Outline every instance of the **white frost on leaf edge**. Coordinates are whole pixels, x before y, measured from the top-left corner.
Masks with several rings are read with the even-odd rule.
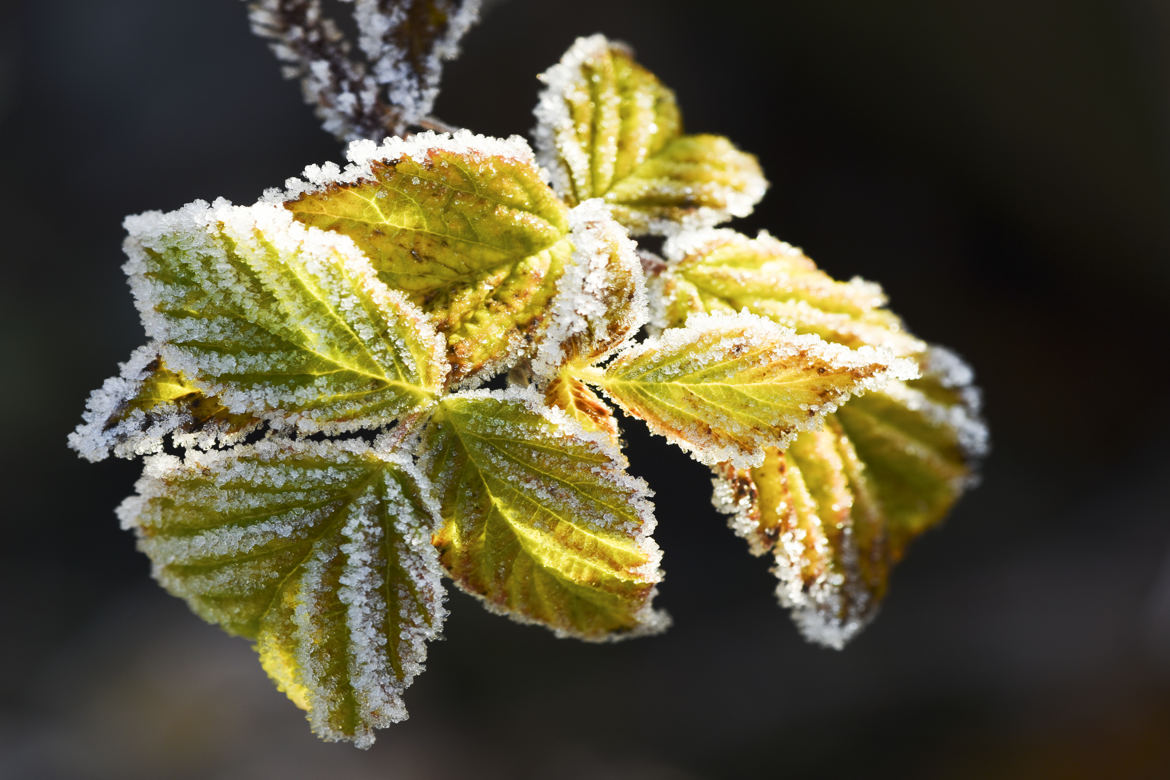
[[[606,473],[634,495],[632,506],[640,521],[638,529],[626,529],[634,538],[639,549],[647,558],[646,563],[634,571],[654,584],[641,609],[634,616],[638,628],[627,632],[599,637],[588,637],[566,631],[495,605],[480,594],[465,589],[455,580],[456,586],[481,602],[487,611],[506,617],[518,623],[537,626],[550,630],[558,638],[568,638],[597,643],[622,641],[662,633],[671,626],[671,617],[653,606],[663,574],[661,567],[662,551],[653,537],[657,522],[652,501],[655,492],[643,479],[628,473],[628,460],[612,438],[600,431],[587,431],[561,409],[548,405],[538,392],[527,386],[512,386],[502,390],[484,389],[467,390],[447,396],[444,400],[463,400],[489,399],[504,403],[519,403],[529,412],[550,422],[560,434],[581,440],[609,460],[612,468]],[[425,473],[431,470],[432,454],[426,451],[418,453],[421,470]]]
[[[433,329],[429,318],[401,292],[390,288],[379,279],[369,259],[347,235],[311,227],[298,222],[292,213],[276,202],[261,201],[252,206],[236,206],[221,197],[211,204],[199,199],[171,212],[150,211],[126,217],[123,223],[128,235],[122,246],[129,260],[123,265],[146,335],[157,343],[166,365],[184,376],[206,394],[216,396],[230,412],[255,414],[276,429],[293,428],[302,432],[334,434],[375,427],[369,419],[328,422],[314,421],[308,413],[291,411],[251,393],[201,377],[198,364],[168,342],[171,327],[166,317],[155,310],[156,298],[148,272],[149,260],[145,249],[164,251],[175,247],[174,240],[181,238],[183,250],[220,258],[224,254],[219,238],[225,234],[242,243],[255,242],[257,232],[279,252],[305,258],[307,263],[325,267],[340,262],[361,293],[369,296],[384,316],[391,317],[393,312],[404,311],[403,323],[418,329],[418,342],[430,345],[430,357],[420,372],[440,388],[449,372],[445,339]]]
[[[514,135],[504,139],[472,133],[467,130],[459,130],[452,134],[427,131],[415,134],[408,138],[388,137],[380,144],[370,140],[351,141],[346,151],[347,165],[343,168],[332,162],[308,165],[303,169],[303,180],[294,177],[286,180],[284,190],[274,188],[265,191],[260,201],[278,204],[297,199],[304,195],[323,191],[334,185],[351,185],[374,179],[373,164],[377,162],[394,162],[406,159],[421,163],[426,161],[430,152],[439,151],[466,157],[491,158],[502,158],[531,166],[539,174],[542,181],[548,182],[548,173],[538,166],[532,149],[523,137]]]
[[[668,237],[663,245],[663,256],[674,265],[689,256],[709,251],[729,243],[747,243],[759,246],[762,252],[783,256],[797,262],[801,262],[810,270],[816,269],[815,263],[799,248],[777,238],[766,230],[761,230],[752,238],[731,228],[712,228],[682,230]]]
[[[107,423],[138,395],[144,382],[151,376],[150,366],[160,355],[160,344],[151,342],[134,350],[129,358],[119,365],[119,374],[105,380],[102,386],[92,392],[87,400],[82,422],[68,437],[68,445],[87,461],[100,463],[111,455],[126,459],[162,452],[166,435],[170,434],[175,445],[186,449],[228,446],[241,440],[259,426],[258,421],[237,431],[229,431],[215,421],[209,421],[199,430],[185,432],[180,430],[194,421],[193,415],[171,403],[159,404],[150,410],[131,409],[121,421],[107,427]]]
[[[960,403],[947,411],[942,421],[958,430],[959,446],[968,462],[973,467],[990,453],[991,446],[989,429],[982,417],[982,392],[975,384],[974,371],[957,353],[945,347],[931,344],[926,352],[923,371],[923,378],[934,378],[944,387],[955,391],[960,396]],[[974,469],[966,487],[973,487],[979,478]],[[930,409],[938,405],[931,404]]]
[[[630,52],[624,44],[610,41],[600,33],[577,38],[557,63],[537,77],[545,86],[539,97],[534,112],[537,123],[532,132],[537,161],[550,173],[552,189],[563,198],[570,198],[574,191],[572,171],[590,169],[590,161],[586,152],[575,143],[574,125],[564,98],[566,94],[581,87],[581,67],[586,61],[604,55],[611,47]]]
[[[540,383],[552,379],[566,361],[565,344],[569,339],[587,334],[604,337],[614,331],[624,335],[611,337],[613,344],[602,352],[591,356],[590,363],[599,363],[622,347],[647,322],[647,299],[636,245],[612,217],[601,199],[590,199],[571,209],[568,215],[574,251],[558,282],[556,294],[548,309],[549,325],[542,333],[531,363],[532,372]],[[612,313],[606,299],[611,292],[609,287],[611,263],[616,264],[618,273],[626,275],[635,285],[634,299],[629,307]],[[611,314],[620,315],[617,321],[611,320]]]
[[[824,560],[833,562],[833,570],[822,571],[814,581],[805,584],[803,573],[805,543],[802,530],[782,531],[771,546],[765,546],[759,539],[760,494],[739,497],[733,484],[734,476],[717,467],[712,478],[712,506],[725,516],[732,531],[746,542],[751,554],[757,556],[772,555],[774,564],[771,570],[778,581],[774,593],[781,606],[786,608],[801,634],[810,642],[839,650],[875,618],[880,605],[862,582],[859,564],[859,554],[853,536],[852,518],[839,532],[840,556],[833,556],[824,536],[819,537],[815,549]]]
[[[684,351],[701,333],[721,330],[744,331],[746,339],[754,343],[778,342],[776,357],[804,352],[835,367],[847,370],[881,363],[885,368],[857,382],[834,400],[805,408],[808,415],[795,422],[793,430],[767,444],[783,450],[795,435],[803,431],[820,429],[825,416],[835,411],[851,397],[887,386],[891,381],[917,379],[920,371],[913,360],[897,357],[889,348],[865,346],[854,349],[830,342],[811,334],[797,334],[795,330],[745,310],[734,314],[693,313],[683,327],[669,328],[650,338],[630,345],[618,353],[610,368],[618,367],[619,363],[637,359],[649,353]],[[762,464],[765,455],[762,447],[746,449],[732,445],[716,445],[695,433],[693,441],[668,437],[650,427],[651,432],[665,437],[704,465],[713,466],[728,462],[737,468],[751,468]],[[601,384],[602,392],[625,411],[625,406]],[[684,364],[675,366],[681,373]]]

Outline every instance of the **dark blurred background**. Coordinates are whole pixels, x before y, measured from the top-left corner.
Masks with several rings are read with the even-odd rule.
[[[411,720],[382,733],[371,752],[316,742],[299,712],[269,684],[248,645],[202,623],[149,579],[147,563],[112,514],[137,477],[134,463],[85,464],[64,447],[87,396],[143,338],[120,270],[123,215],[221,195],[245,203],[310,163],[342,158],[248,25],[236,0],[25,0],[0,28],[0,137],[6,280],[1,287],[5,493],[9,496],[0,551],[0,778],[706,778],[741,777],[1170,778],[1170,551],[1166,317],[1170,304],[1170,5],[1164,0],[800,1],[512,0],[495,4],[447,71],[437,113],[449,122],[497,135],[528,131],[541,72],[579,35],[599,31],[634,44],[642,61],[677,91],[690,130],[722,133],[759,156],[773,188],[743,230],[764,227],[807,250],[830,273],[879,280],[918,335],[950,345],[973,362],[984,390],[994,446],[982,486],[963,500],[944,527],[915,544],[876,623],[842,653],[805,645],[772,597],[773,578],[709,508],[707,472],[630,425],[630,460],[657,489],[667,578],[659,597],[676,621],[666,636],[611,646],[585,646],[487,615],[470,599],[454,593],[445,641],[432,645],[428,670],[408,692]]]

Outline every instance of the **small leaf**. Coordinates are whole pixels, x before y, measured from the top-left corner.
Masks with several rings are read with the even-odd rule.
[[[553,629],[556,633],[591,640],[621,638],[660,631],[667,625],[666,617],[650,608],[659,573],[660,552],[650,536],[654,526],[649,490],[643,481],[627,475],[625,460],[605,435],[587,433],[560,414],[547,408],[531,390],[515,388],[503,393],[471,392],[445,397],[422,440],[423,468],[436,487],[444,524],[434,537],[444,566],[460,588],[482,599],[489,609]]]
[[[166,435],[171,435],[178,446],[206,448],[234,443],[258,427],[260,421],[246,414],[231,414],[216,398],[207,396],[180,375],[162,365],[158,344],[148,344],[135,350],[127,361],[121,365],[121,374],[109,379],[89,397],[82,424],[69,436],[69,445],[91,463],[103,460],[112,455],[123,458],[162,452]]]
[[[583,366],[602,361],[619,348],[641,328],[648,319],[642,267],[635,245],[598,200],[590,200],[572,209],[569,214],[574,248],[572,258],[558,281],[556,295],[550,305],[529,369],[541,383],[557,375],[563,366],[570,364]]]
[[[537,124],[534,135],[541,163],[552,172],[555,189],[571,204],[601,197],[619,221],[635,234],[668,234],[684,227],[709,227],[735,216],[746,216],[763,195],[767,184],[754,157],[740,151],[722,137],[704,135],[684,136],[674,95],[652,74],[637,64],[628,48],[597,35],[578,39],[558,64],[541,76],[546,86],[536,110]]]
[[[403,292],[434,319],[437,328],[446,336],[454,380],[490,373],[527,355],[555,289],[556,281],[573,252],[568,209],[545,183],[524,139],[498,140],[461,132],[451,136],[421,133],[408,140],[390,138],[381,147],[369,142],[352,143],[347,154],[352,164],[343,172],[332,166],[306,168],[307,183],[290,180],[288,193],[276,195],[301,223],[347,235],[369,257],[382,281]]]
[[[579,372],[579,377],[598,386],[623,409],[709,466],[728,460],[741,467],[760,463],[765,445],[783,447],[798,431],[818,427],[823,417],[852,395],[869,390],[895,378],[910,378],[918,373],[911,363],[872,347],[851,350],[810,335],[801,335],[756,315],[693,315],[685,328],[670,329],[621,354],[604,372]]]
[[[546,403],[563,411],[571,419],[587,431],[595,431],[605,433],[616,446],[618,442],[619,432],[616,421],[609,406],[601,399],[583,382],[567,374],[562,374],[549,383],[545,390],[544,398]]]
[[[878,285],[858,279],[839,283],[823,272],[799,250],[762,232],[755,239],[724,229],[684,233],[668,241],[665,250],[670,264],[650,282],[653,322],[659,328],[681,325],[693,312],[730,313],[747,310],[804,333],[815,334],[828,341],[855,347],[866,345],[888,347],[901,357],[923,352],[926,345],[906,331],[899,318],[884,308],[887,299]]]
[[[219,203],[211,207],[198,202],[171,214],[150,213],[127,219],[129,262],[126,267],[149,336],[158,340],[164,362],[235,413],[259,414],[276,426],[295,425],[302,430],[335,432],[381,426],[431,402],[443,385],[445,367],[441,343],[421,311],[376,279],[368,262],[348,239],[298,225],[284,209],[267,204],[246,208]]]
[[[361,442],[303,442],[269,439],[255,445],[191,456],[184,463],[165,455],[152,457],[134,495],[118,509],[125,527],[134,529],[160,583],[205,619],[255,641],[263,665],[284,692],[307,713],[314,732],[325,739],[354,741],[360,748],[373,744],[372,730],[406,718],[401,694],[423,667],[427,642],[437,636],[445,614],[437,553],[428,541],[437,517],[420,484],[421,474],[403,457],[375,451]]]
[[[986,431],[978,417],[978,397],[971,386],[972,374],[954,355],[935,347],[921,361],[923,378],[893,384],[852,400],[830,416],[822,430],[799,434],[784,452],[770,447],[760,467],[739,470],[726,463],[716,469],[714,505],[729,515],[732,528],[747,541],[754,555],[775,555],[779,599],[791,612],[802,633],[812,641],[839,649],[873,618],[888,587],[889,570],[903,557],[909,541],[942,519],[973,479],[975,464],[986,450]]]

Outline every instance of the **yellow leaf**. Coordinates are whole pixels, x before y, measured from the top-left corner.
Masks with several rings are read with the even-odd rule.
[[[408,140],[389,138],[380,147],[370,142],[354,142],[347,153],[352,164],[343,171],[332,165],[306,168],[307,182],[291,181],[288,192],[274,195],[302,223],[349,237],[369,259],[382,281],[405,294],[431,316],[438,330],[446,337],[453,381],[486,374],[528,355],[565,264],[569,261],[574,249],[568,208],[547,185],[524,139],[499,140],[462,132],[452,136],[421,133]]]
[[[561,634],[592,640],[623,638],[661,631],[669,621],[650,607],[658,580],[660,552],[650,536],[654,525],[649,489],[642,481],[627,474],[625,460],[606,435],[587,432],[546,406],[534,392],[515,388],[503,393],[471,392],[448,396],[442,401],[423,438],[423,470],[435,486],[444,524],[433,538],[444,566],[460,588],[482,599],[488,608],[524,622],[539,623]]]
[[[535,141],[541,163],[552,172],[554,188],[571,204],[601,197],[619,221],[635,234],[669,234],[683,228],[709,227],[735,216],[747,216],[768,186],[754,157],[742,152],[721,136],[682,135],[681,119],[673,93],[634,60],[628,48],[596,35],[577,40],[558,64],[541,76],[546,86],[536,109]]]
[[[892,379],[911,378],[918,373],[911,363],[872,347],[851,350],[810,335],[800,335],[769,320],[750,314],[692,316],[684,328],[672,328],[620,354],[605,370],[577,371],[578,377],[597,385],[626,412],[645,421],[652,431],[664,436],[710,466],[729,460],[740,467],[759,464],[766,446],[783,447],[798,431],[818,428],[823,417],[851,396],[879,386]]]
[[[883,346],[904,357],[923,352],[925,344],[907,331],[898,317],[885,308],[886,297],[878,285],[855,278],[847,282],[836,281],[822,271],[799,250],[763,232],[753,239],[729,229],[689,232],[668,241],[665,250],[670,264],[649,282],[653,323],[662,328],[681,324],[694,312],[733,313],[745,310],[795,329],[799,333],[811,333],[829,341],[852,347]]]

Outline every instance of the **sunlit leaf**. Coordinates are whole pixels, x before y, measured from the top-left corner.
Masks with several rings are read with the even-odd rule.
[[[522,621],[542,624],[561,634],[593,640],[639,635],[663,629],[666,617],[650,608],[659,573],[659,550],[650,537],[654,525],[649,488],[625,472],[625,460],[605,435],[587,433],[559,413],[543,406],[538,394],[515,388],[504,393],[473,392],[448,396],[441,403],[423,439],[423,469],[436,487],[444,524],[433,538],[447,571],[462,589],[481,598],[488,608]]]
[[[82,423],[69,437],[69,445],[90,462],[102,461],[111,455],[126,458],[161,452],[168,434],[177,446],[206,448],[234,443],[258,427],[260,421],[248,414],[232,414],[216,398],[207,396],[179,374],[169,370],[162,364],[157,343],[137,348],[121,367],[120,374],[109,379],[90,395]]]
[[[563,268],[574,252],[568,209],[544,181],[525,141],[515,137],[506,141],[461,133],[451,136],[422,133],[409,140],[389,139],[379,147],[368,141],[352,144],[348,153],[351,164],[343,172],[332,166],[306,168],[307,182],[290,181],[290,190],[281,197],[299,222],[347,235],[369,257],[383,282],[401,291],[433,317],[436,326],[446,337],[455,380],[491,371],[527,355]]]
[[[852,347],[867,345],[888,347],[902,357],[922,352],[926,345],[908,333],[897,316],[885,308],[886,298],[879,285],[858,279],[839,283],[817,268],[801,251],[762,232],[755,240],[734,231],[721,229],[686,233],[668,241],[665,249],[670,264],[650,281],[653,322],[660,328],[683,324],[693,312],[732,313],[746,310],[771,319],[798,332],[815,334],[829,341]]]
[[[118,509],[125,527],[134,529],[160,583],[205,619],[255,641],[263,666],[292,701],[306,710],[314,732],[326,739],[352,741],[363,748],[373,742],[372,730],[406,718],[401,694],[423,667],[427,641],[436,637],[445,615],[438,557],[429,540],[437,519],[415,468],[403,457],[376,451],[359,442],[298,442],[270,439],[228,451],[192,455],[183,463],[164,455],[151,458],[133,496]]]
[[[682,135],[681,118],[672,92],[634,61],[628,48],[596,35],[577,40],[558,64],[541,76],[546,86],[536,110],[537,124],[534,135],[541,163],[552,172],[554,186],[570,204],[601,197],[619,221],[634,233],[668,234],[685,227],[709,227],[735,216],[746,216],[763,195],[767,185],[755,157],[741,152],[722,136]]]
[[[714,505],[729,515],[732,528],[747,541],[753,554],[775,556],[779,600],[789,608],[803,635],[815,642],[839,649],[873,618],[888,587],[889,569],[903,557],[908,542],[942,518],[974,478],[975,465],[986,450],[986,432],[978,417],[978,398],[971,385],[971,372],[950,353],[934,348],[922,360],[923,378],[895,383],[852,400],[829,417],[823,430],[800,433],[783,452],[770,447],[760,467],[739,470],[726,463],[716,469]]]
[[[295,425],[304,430],[339,431],[381,426],[432,401],[442,386],[445,372],[442,344],[420,310],[376,279],[368,262],[348,239],[299,225],[279,206],[264,204],[247,208],[220,203],[210,207],[198,202],[170,214],[150,213],[127,219],[128,272],[148,335],[157,340],[164,363],[235,413],[261,414],[274,425]]]
[[[891,379],[915,377],[917,370],[907,361],[896,359],[890,352],[867,346],[854,351],[810,335],[801,335],[754,314],[697,315],[690,318],[686,327],[670,329],[624,352],[603,371],[579,372],[581,378],[596,384],[626,412],[645,421],[653,432],[661,434],[709,466],[729,460],[739,466],[759,464],[765,446],[784,446],[798,431],[818,427],[822,418],[850,396],[880,386]]]

